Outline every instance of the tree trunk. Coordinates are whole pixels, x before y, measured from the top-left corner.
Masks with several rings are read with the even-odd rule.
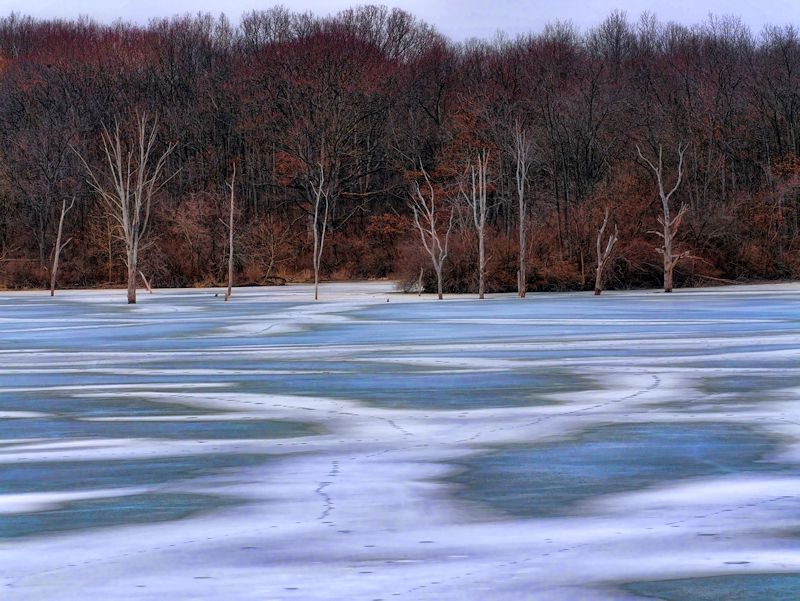
[[[109,287],[113,280],[113,234],[110,222],[111,221],[107,219],[108,248],[108,260],[107,264],[108,274],[108,281]]]
[[[436,270],[437,278],[437,283],[438,299],[441,300],[443,299],[443,289],[442,272],[441,268]]]
[[[664,268],[664,293],[671,293],[673,286],[673,273],[674,263],[672,253],[672,240],[673,236],[671,227],[669,206],[665,204],[663,208],[664,230],[664,246],[663,250]]]
[[[520,213],[519,236],[519,256],[518,279],[518,294],[520,298],[525,298],[527,289],[526,268],[525,253],[526,247],[524,217],[524,206],[522,201],[520,201]]]
[[[673,265],[671,257],[668,258],[665,252],[664,261],[664,293],[671,293],[673,289]]]
[[[50,296],[53,297],[55,290],[59,257],[61,246],[61,227],[59,226],[56,243],[54,251],[53,266],[52,264],[50,287]]]
[[[485,293],[485,243],[482,229],[479,233],[479,299],[483,300]]]
[[[61,246],[62,231],[65,211],[65,204],[62,203],[62,210],[58,228],[54,251],[53,261],[51,273],[50,290],[50,296],[53,297],[55,289],[58,265]]]
[[[66,199],[62,199],[62,205],[54,251],[53,261],[51,273],[50,290],[50,297],[54,296],[59,260],[60,254],[64,247],[71,241],[69,240],[62,245],[61,241],[62,239],[63,225],[66,215],[72,208],[75,202],[75,196],[68,207],[66,203]]]
[[[320,259],[321,250],[319,250],[320,244],[320,238],[317,221],[318,221],[318,207],[315,211],[314,228],[313,264],[314,278],[314,299],[316,302],[319,298],[319,281]]]
[[[128,304],[136,304],[136,288],[137,270],[135,260],[129,261],[127,277],[127,300]]]
[[[602,267],[598,266],[596,269],[596,273],[594,291],[594,295],[597,296],[601,295],[602,289],[601,280],[602,282]]]
[[[233,260],[234,256],[233,252],[234,216],[234,188],[236,172],[236,166],[234,161],[233,166],[233,172],[231,182],[229,185],[230,189],[230,199],[229,222],[228,226],[229,232],[229,236],[228,247],[229,251],[228,264],[228,283],[227,290],[224,297],[224,301],[228,301],[232,294],[232,287],[234,264]]]
[[[521,123],[517,118],[515,122],[514,135],[514,151],[516,166],[516,171],[515,175],[518,204],[519,251],[517,276],[518,294],[520,298],[525,298],[527,290],[526,257],[526,216],[525,191],[530,163],[530,152],[531,148],[528,142],[526,133]]]
[[[319,163],[319,184],[314,191],[314,203],[313,232],[314,236],[313,257],[314,283],[314,301],[319,300],[319,275],[321,264],[321,258],[324,247],[328,215],[329,205],[328,195],[324,190],[325,177],[323,165]],[[324,212],[322,218],[321,230],[319,225],[321,204],[324,199]]]
[[[525,298],[527,290],[526,257],[526,214],[524,198],[524,179],[522,184],[518,184],[519,191],[518,200],[519,238],[519,256],[518,279],[518,294],[520,298]]]

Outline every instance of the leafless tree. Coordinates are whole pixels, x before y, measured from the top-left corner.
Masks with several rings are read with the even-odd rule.
[[[307,218],[307,216],[296,217],[291,220],[282,217],[270,212],[256,222],[251,224],[241,237],[241,241],[237,243],[240,253],[249,264],[257,268],[265,283],[271,281],[279,282],[284,279],[274,274],[277,268],[291,259],[291,244],[296,231],[295,226],[298,222]]]
[[[637,150],[639,157],[649,166],[656,176],[659,196],[661,202],[663,214],[658,219],[659,224],[663,227],[663,232],[656,231],[652,232],[659,236],[663,239],[663,246],[657,250],[663,256],[664,270],[664,291],[668,293],[672,292],[673,284],[673,272],[675,267],[680,260],[690,256],[689,251],[683,251],[675,255],[673,245],[677,232],[688,209],[687,205],[683,202],[675,217],[671,217],[669,201],[682,182],[684,155],[688,145],[678,143],[678,162],[676,182],[669,192],[665,191],[663,171],[662,149],[659,145],[657,165],[643,155],[637,144]]]
[[[314,283],[314,299],[319,300],[319,277],[322,253],[323,253],[329,213],[329,196],[328,191],[325,186],[325,174],[323,165],[320,161],[319,166],[319,177],[317,182],[311,182],[311,189],[313,196],[312,202],[313,206],[313,234],[314,238],[313,257]]]
[[[62,198],[62,204],[57,233],[56,241],[53,250],[53,261],[51,270],[50,291],[51,297],[54,296],[60,255],[64,248],[73,240],[69,238],[63,243],[61,242],[62,238],[64,220],[68,212],[73,208],[75,201],[74,195],[69,205],[66,202],[66,198]]]
[[[467,191],[461,185],[461,195],[471,212],[478,239],[478,260],[479,298],[484,300],[485,292],[485,269],[486,265],[485,250],[485,229],[488,209],[487,200],[487,188],[488,184],[487,173],[489,154],[484,150],[477,153],[475,163],[469,164],[470,187]]]
[[[609,214],[608,208],[606,206],[604,219],[598,233],[596,243],[597,262],[594,292],[595,295],[600,295],[602,291],[602,278],[605,267],[613,251],[614,246],[618,240],[618,229],[615,223],[614,233],[608,237],[604,250],[602,243],[605,230],[608,222]]]
[[[130,305],[136,303],[136,284],[140,246],[148,228],[152,198],[175,174],[165,176],[165,162],[176,145],[170,144],[158,155],[156,151],[156,142],[158,127],[157,117],[151,121],[145,113],[137,117],[135,135],[130,143],[124,141],[118,121],[111,132],[104,126],[102,136],[102,150],[106,165],[105,173],[101,174],[91,168],[86,160],[80,157],[89,175],[88,182],[105,204],[108,213],[118,227],[125,245],[125,260],[127,268],[127,300]]]
[[[228,245],[228,283],[227,290],[224,296],[224,300],[228,301],[232,294],[232,286],[234,266],[234,252],[233,248],[234,230],[234,191],[236,172],[236,165],[234,161],[231,181],[227,185],[230,190],[230,200],[229,213],[228,232],[229,236]]]
[[[516,167],[515,176],[518,207],[519,251],[518,271],[517,275],[518,281],[518,294],[520,298],[525,298],[527,289],[526,258],[526,208],[525,195],[529,169],[531,164],[531,145],[527,138],[527,134],[518,119],[515,123],[514,136],[514,159]]]
[[[448,254],[449,238],[454,222],[454,212],[450,212],[448,224],[444,234],[441,233],[437,222],[439,210],[437,207],[435,190],[429,176],[420,161],[420,167],[425,183],[425,193],[416,180],[413,184],[409,205],[412,211],[414,224],[420,235],[422,244],[431,259],[433,267],[437,277],[437,285],[438,299],[443,299],[443,280],[442,276],[443,266]]]

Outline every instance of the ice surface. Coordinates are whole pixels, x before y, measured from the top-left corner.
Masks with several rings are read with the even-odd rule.
[[[386,283],[325,285],[317,304],[306,286],[236,290],[228,304],[208,290],[160,290],[127,307],[123,292],[0,293],[0,599],[604,599],[779,598],[795,587],[800,569],[800,402],[800,285],[769,285],[656,293],[558,294],[444,300],[394,293]]]

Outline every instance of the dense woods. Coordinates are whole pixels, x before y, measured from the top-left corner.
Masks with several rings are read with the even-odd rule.
[[[420,280],[429,291],[437,291],[436,260],[423,243],[438,239],[444,291],[501,291],[594,289],[599,255],[612,231],[617,237],[601,269],[606,288],[661,286],[667,261],[664,236],[669,237],[675,287],[725,280],[800,277],[800,32],[789,26],[754,33],[734,18],[714,18],[694,27],[661,23],[648,14],[634,21],[617,12],[586,33],[558,23],[521,38],[453,43],[406,12],[366,6],[324,18],[277,9],[246,14],[238,25],[207,15],[152,21],[148,27],[75,21],[39,21],[13,14],[0,20],[0,286],[49,287],[58,257],[58,283],[65,287],[124,284],[128,275],[125,234],[99,191],[111,184],[107,144],[118,131],[121,151],[136,144],[137,129],[148,114],[156,124],[152,155],[163,158],[163,184],[155,188],[135,268],[157,286],[188,286],[226,283],[230,240],[236,284],[333,279],[396,277],[410,289]],[[668,191],[681,179],[664,210],[662,188]]]

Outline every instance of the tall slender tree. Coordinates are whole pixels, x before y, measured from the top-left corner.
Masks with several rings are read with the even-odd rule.
[[[658,217],[658,221],[662,227],[662,231],[652,232],[662,238],[662,246],[657,250],[663,256],[664,276],[664,292],[669,293],[673,291],[673,270],[680,260],[691,255],[688,250],[676,254],[673,245],[679,228],[688,209],[686,204],[682,203],[676,215],[672,218],[670,207],[670,199],[680,186],[683,176],[684,155],[688,146],[679,142],[677,152],[678,160],[676,180],[672,188],[666,193],[663,170],[663,151],[660,145],[657,154],[658,158],[656,164],[645,157],[637,144],[637,151],[639,156],[650,168],[654,173],[657,182],[658,192],[662,210],[662,215]]]
[[[313,261],[314,283],[314,299],[319,301],[319,286],[321,262],[327,230],[329,211],[329,192],[326,187],[325,176],[325,170],[323,165],[320,161],[319,168],[319,175],[317,180],[311,182],[313,217],[312,230],[313,228]]]
[[[154,196],[175,173],[167,174],[165,169],[167,158],[174,149],[176,144],[169,144],[162,151],[157,150],[158,117],[151,119],[144,113],[136,117],[132,139],[126,140],[117,120],[112,131],[104,126],[101,136],[102,155],[105,164],[103,169],[93,169],[85,158],[79,154],[88,174],[88,183],[101,198],[109,215],[116,223],[125,247],[125,261],[127,269],[127,303],[136,304],[136,283],[140,250],[150,223],[151,207]]]
[[[603,275],[606,265],[612,254],[614,248],[618,240],[618,229],[615,223],[614,233],[608,236],[604,248],[603,243],[604,233],[608,223],[609,211],[606,207],[603,221],[598,231],[596,242],[596,261],[594,295],[599,296],[602,291],[602,283]]]
[[[227,183],[230,193],[228,229],[228,259],[227,282],[227,289],[224,298],[225,301],[229,300],[232,294],[232,288],[234,268],[234,207],[235,191],[236,163],[232,163],[232,172],[231,181]]]
[[[68,238],[65,242],[62,243],[62,237],[64,221],[66,216],[73,207],[75,202],[75,197],[73,196],[68,206],[66,202],[66,198],[63,198],[58,226],[56,239],[53,250],[53,259],[51,271],[50,292],[51,297],[55,295],[55,291],[60,254],[69,243],[71,242],[72,238]]]
[[[527,222],[526,190],[528,181],[528,174],[531,164],[531,144],[528,135],[518,118],[515,122],[513,137],[513,153],[515,169],[515,188],[517,200],[517,212],[518,242],[519,248],[518,255],[517,282],[518,294],[520,298],[525,298],[527,290],[527,238],[526,234]]]
[[[470,211],[478,242],[478,290],[480,299],[484,299],[485,293],[485,273],[486,269],[485,238],[488,209],[487,197],[488,179],[487,175],[489,155],[485,149],[476,154],[475,163],[470,162],[468,169],[469,188],[465,190],[462,184],[461,195]]]
[[[448,256],[450,235],[454,224],[454,213],[451,209],[447,218],[447,225],[443,228],[440,223],[442,208],[436,201],[436,192],[430,177],[420,161],[420,170],[424,180],[424,187],[420,186],[418,181],[413,182],[409,205],[413,215],[413,222],[420,236],[421,243],[431,260],[433,268],[437,278],[437,292],[439,301],[443,299],[443,271],[444,263]]]

